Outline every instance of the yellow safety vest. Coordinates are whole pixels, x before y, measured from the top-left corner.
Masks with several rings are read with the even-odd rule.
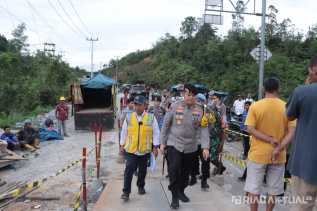
[[[154,116],[145,112],[143,116],[142,120],[139,124],[136,112],[133,112],[127,116],[127,122],[128,126],[127,130],[127,134],[124,147],[126,151],[126,152],[131,153],[139,152],[140,153],[148,153],[152,151],[153,135],[153,124]]]

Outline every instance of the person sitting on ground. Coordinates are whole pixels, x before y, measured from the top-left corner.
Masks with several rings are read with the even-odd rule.
[[[6,141],[6,142],[8,146],[6,147],[10,150],[14,150],[18,148],[19,147],[19,143],[15,134],[12,133],[10,127],[8,126],[4,126],[3,128],[4,132],[1,136],[0,139]]]
[[[52,119],[48,118],[47,118],[44,123],[45,128],[40,128],[39,131],[39,135],[40,141],[46,141],[59,140],[63,140],[63,138],[60,134],[54,127],[54,123]]]
[[[33,128],[32,123],[30,120],[26,120],[24,124],[24,128],[18,132],[18,138],[19,142],[21,145],[21,147],[23,147],[32,151],[36,151],[35,150],[40,148],[39,145],[40,141],[39,140],[39,136],[38,131],[37,131]]]
[[[55,130],[54,127],[54,123],[52,119],[48,118],[47,118],[44,123],[46,128],[46,129],[50,131]]]
[[[2,140],[0,140],[0,155],[3,156],[8,154],[7,151],[7,147],[8,145],[6,141]]]

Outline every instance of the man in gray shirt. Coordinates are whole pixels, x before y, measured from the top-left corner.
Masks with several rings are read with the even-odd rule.
[[[317,115],[317,56],[311,60],[309,68],[309,75],[306,85],[297,87],[294,91],[287,105],[287,115],[290,120],[297,119],[297,126],[294,143],[292,145],[292,152],[289,165],[292,176],[294,195],[299,196],[301,200],[306,200],[305,203],[297,203],[293,210],[306,211],[312,211],[315,204],[317,193],[317,170],[316,166],[317,162],[317,141],[316,137]]]
[[[183,101],[176,102],[172,107],[171,111],[166,114],[160,136],[161,152],[164,153],[166,147],[167,149],[168,171],[170,180],[169,189],[172,193],[172,198],[171,209],[179,209],[179,200],[185,202],[189,202],[189,198],[185,195],[184,190],[188,185],[189,175],[192,168],[195,155],[198,148],[197,137],[199,132],[201,142],[201,146],[203,150],[203,156],[206,161],[209,156],[209,142],[208,121],[204,117],[202,108],[196,105],[196,101],[195,96],[197,93],[196,87],[188,83],[185,87],[185,96]]]

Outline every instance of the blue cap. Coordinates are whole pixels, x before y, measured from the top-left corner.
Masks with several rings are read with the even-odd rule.
[[[201,93],[200,93],[196,95],[196,99],[202,102],[205,102],[207,100],[205,96],[206,95],[204,95]]]
[[[32,121],[29,119],[25,120],[24,122],[25,126],[27,124],[32,124]]]
[[[140,95],[139,95],[134,98],[134,102],[135,104],[139,104],[140,105],[145,104],[146,100],[144,96]]]

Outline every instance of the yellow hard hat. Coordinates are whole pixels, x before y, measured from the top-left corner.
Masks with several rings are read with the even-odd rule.
[[[60,99],[60,101],[65,101],[66,100],[64,96],[61,96]]]

